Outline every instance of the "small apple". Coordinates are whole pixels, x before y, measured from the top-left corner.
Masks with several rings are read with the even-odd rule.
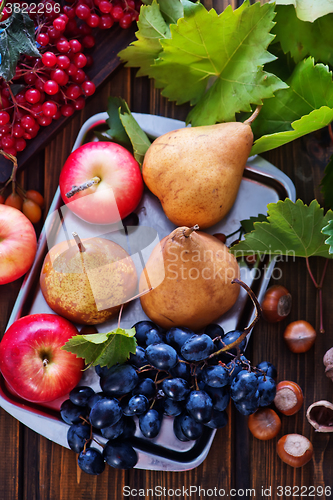
[[[31,266],[34,260],[37,248],[37,240],[35,230],[32,224],[29,220],[22,212],[15,208],[6,205],[0,204],[0,285],[12,282],[19,278],[27,272]]]
[[[87,222],[98,224],[111,224],[119,221],[133,212],[138,205],[143,193],[143,180],[138,163],[130,152],[118,144],[111,142],[90,142],[81,146],[70,154],[61,171],[59,182],[62,199],[71,211]],[[91,185],[73,195],[73,188],[87,186]]]
[[[52,401],[67,394],[77,385],[81,378],[84,365],[84,361],[73,354],[61,349],[68,339],[78,334],[76,327],[67,320],[57,315],[40,313],[29,315],[16,320],[5,333],[0,345],[0,369],[4,378],[13,391],[26,400],[33,402],[43,402]]]

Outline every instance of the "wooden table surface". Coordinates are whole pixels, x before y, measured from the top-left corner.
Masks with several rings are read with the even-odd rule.
[[[333,263],[329,262],[323,289],[323,304],[325,333],[319,333],[313,348],[305,354],[292,354],[285,345],[282,336],[287,323],[299,319],[307,320],[319,331],[318,297],[309,276],[303,259],[278,263],[283,275],[279,282],[288,288],[294,300],[289,319],[274,325],[260,321],[253,331],[246,354],[253,364],[266,359],[277,367],[279,380],[294,380],[301,386],[304,392],[304,406],[295,416],[282,416],[282,428],[278,437],[288,433],[300,433],[308,437],[314,445],[314,459],[300,469],[294,469],[281,462],[276,452],[277,438],[266,442],[255,439],[247,429],[247,417],[241,416],[229,405],[229,425],[217,431],[213,444],[205,461],[195,469],[184,472],[160,472],[140,470],[119,471],[108,466],[101,476],[94,477],[79,472],[75,454],[37,434],[0,409],[0,436],[1,448],[0,471],[0,500],[50,500],[85,499],[98,500],[132,498],[176,498],[176,489],[185,487],[184,498],[188,492],[191,498],[206,498],[216,489],[211,498],[233,497],[238,498],[330,498],[329,490],[321,496],[319,487],[333,487],[333,448],[330,434],[316,434],[305,418],[306,409],[312,402],[322,399],[333,401],[333,383],[325,376],[322,360],[325,351],[333,346],[333,316],[332,299]],[[26,188],[36,188],[44,194],[46,203],[44,219],[58,184],[59,173],[72,148],[75,138],[84,121],[92,115],[107,109],[108,95],[121,96],[127,101],[132,111],[149,113],[175,118],[184,119],[188,111],[188,106],[176,106],[162,98],[151,82],[145,78],[135,79],[135,72],[120,66],[89,100],[85,109],[76,115],[52,140],[43,151],[34,156],[19,178]],[[296,186],[297,197],[308,203],[315,198],[322,202],[319,184],[323,175],[324,168],[333,149],[327,131],[322,131],[262,155],[289,176]],[[0,336],[4,332],[23,279],[0,287]],[[142,491],[126,497],[123,486],[136,489],[165,488],[160,495]],[[325,260],[313,258],[311,264],[314,276],[319,281]],[[230,1],[204,1],[207,7],[214,7],[220,12]],[[42,222],[36,225],[37,234],[41,230]],[[193,492],[195,487],[202,489],[201,494]]]

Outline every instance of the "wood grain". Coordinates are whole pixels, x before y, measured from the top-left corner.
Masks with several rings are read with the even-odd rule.
[[[325,334],[318,334],[315,345],[308,353],[297,355],[290,352],[283,343],[283,331],[289,321],[304,319],[319,329],[318,301],[316,291],[307,273],[303,259],[290,260],[277,263],[282,275],[280,279],[271,281],[284,284],[292,293],[293,305],[290,317],[279,324],[269,324],[262,321],[254,328],[246,354],[254,364],[267,359],[278,367],[278,380],[290,379],[300,384],[304,392],[304,405],[299,413],[291,417],[281,416],[282,429],[277,439],[266,442],[257,441],[248,431],[246,418],[236,413],[231,405],[229,409],[229,425],[218,431],[206,460],[196,469],[180,473],[137,470],[119,471],[108,467],[100,477],[91,477],[78,471],[75,454],[26,428],[0,408],[0,440],[3,452],[0,470],[0,500],[100,500],[130,498],[156,499],[154,495],[123,497],[123,486],[144,490],[158,486],[169,490],[194,487],[223,489],[229,494],[231,488],[241,489],[235,498],[244,498],[246,490],[254,489],[257,498],[300,498],[295,495],[276,496],[278,486],[286,487],[333,486],[333,448],[331,435],[315,433],[305,418],[306,409],[314,401],[320,399],[332,400],[332,383],[324,374],[322,358],[326,350],[332,346],[333,317],[331,291],[333,278],[333,263],[329,263],[323,289]],[[188,105],[178,107],[162,98],[151,82],[145,78],[135,78],[135,72],[120,66],[106,80],[87,104],[86,108],[60,129],[45,149],[34,155],[32,162],[21,175],[25,186],[38,188],[44,193],[46,202],[45,215],[55,193],[61,168],[73,145],[77,134],[84,121],[93,114],[106,110],[109,95],[119,95],[126,99],[133,111],[152,113],[184,119],[188,111]],[[315,196],[321,201],[319,186],[326,160],[332,152],[332,145],[317,133],[262,155],[285,173],[295,182],[298,197],[309,203]],[[312,441],[315,450],[314,459],[301,469],[294,469],[282,463],[276,453],[276,441],[284,433],[301,432]],[[3,334],[21,282],[19,281],[0,287],[0,333]],[[319,279],[324,263],[322,258],[310,260],[314,275]],[[203,2],[209,7],[215,7],[221,10],[230,2],[212,1]],[[273,494],[269,497],[263,495],[262,488],[271,488]],[[330,496],[317,495],[321,500]],[[198,493],[191,498],[199,499]],[[173,498],[167,495],[161,498]]]

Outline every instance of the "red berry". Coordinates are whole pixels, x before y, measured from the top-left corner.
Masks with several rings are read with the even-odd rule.
[[[69,44],[68,40],[64,39],[57,42],[56,46],[58,51],[62,53],[68,53],[71,47],[70,46],[70,42]]]
[[[0,111],[0,125],[4,125],[8,123],[10,119],[10,115],[5,111]]]
[[[11,16],[11,11],[8,11],[5,7],[2,12],[1,22],[5,21],[6,20]]]
[[[47,51],[49,52],[45,52],[42,56],[42,60],[43,64],[47,67],[54,67],[57,62],[57,57],[53,52]]]
[[[130,13],[126,13],[119,21],[119,26],[124,29],[128,29],[131,25],[133,20],[132,16]]]
[[[79,32],[81,36],[90,35],[92,32],[92,28],[85,23],[82,23],[79,28]]]
[[[25,131],[23,127],[20,123],[14,123],[12,129],[13,136],[17,138],[23,137],[23,135]]]
[[[106,0],[101,0],[98,5],[99,9],[103,14],[107,14],[111,12],[112,8],[112,6],[110,2]]]
[[[67,23],[66,23],[65,19],[59,17],[53,20],[53,25],[56,30],[60,31],[64,31]]]
[[[39,124],[38,123],[34,123],[36,124],[32,127],[28,129],[27,128],[27,133],[28,133],[31,139],[35,137],[36,137],[37,134],[40,128]],[[25,135],[22,137],[27,138]]]
[[[35,82],[37,78],[36,74],[32,72],[31,72],[24,74],[23,78],[26,84],[31,85],[33,85]]]
[[[47,126],[51,124],[52,122],[52,117],[50,116],[41,115],[37,117],[37,121],[40,126]]]
[[[48,116],[53,117],[57,111],[57,106],[54,102],[50,101],[47,101],[43,103],[42,107],[44,115],[48,117]]]
[[[57,82],[53,80],[49,80],[44,83],[44,91],[49,95],[55,95],[59,90],[59,86]]]
[[[72,75],[71,79],[75,82],[79,84],[83,83],[84,82],[86,78],[86,74],[85,73],[82,69],[78,69],[76,73],[73,75]]]
[[[39,78],[38,77],[34,85],[36,89],[38,89],[40,91],[44,91],[44,83],[45,83],[43,79]]]
[[[0,96],[0,109],[5,109],[9,107],[10,105],[10,101],[4,96]]]
[[[25,97],[26,101],[32,104],[35,104],[39,102],[41,95],[40,91],[37,89],[28,89],[25,93]]]
[[[89,54],[86,55],[87,60],[86,67],[90,67],[93,63],[94,62],[93,57]]]
[[[81,43],[78,40],[74,39],[72,40],[70,40],[69,45],[70,43],[70,48],[73,53],[76,53],[81,51],[82,47]]]
[[[124,13],[122,7],[120,5],[116,5],[113,7],[112,14],[113,18],[117,21],[118,21],[123,17]]]
[[[80,96],[75,102],[74,105],[76,110],[82,110],[85,106],[85,101],[84,97]]]
[[[77,85],[71,84],[67,89],[65,93],[68,98],[76,100],[82,93],[82,92],[81,88]]]
[[[90,10],[88,6],[84,4],[79,4],[76,8],[75,10],[76,16],[80,19],[84,20],[88,18],[90,14]]]
[[[18,137],[15,142],[15,146],[17,151],[20,152],[24,150],[26,146],[26,142],[24,138],[22,137]]]
[[[37,37],[36,39],[37,43],[41,45],[42,46],[47,46],[49,43],[50,39],[48,34],[46,33],[40,33]]]
[[[77,66],[73,63],[70,63],[70,64],[67,70],[67,74],[71,76],[75,75],[76,74],[78,70]]]
[[[75,111],[75,107],[71,104],[66,104],[62,106],[60,110],[62,115],[66,117],[67,117],[71,116],[74,112]]]
[[[39,104],[33,104],[35,105],[31,106],[30,110],[34,117],[36,117],[42,113],[42,104],[38,103]]]
[[[63,69],[67,69],[68,68],[70,64],[70,60],[68,56],[64,55],[59,55],[57,58],[57,63],[59,67],[59,68]]]
[[[35,124],[35,119],[30,115],[25,115],[21,120],[21,125],[26,129],[28,129],[34,126]]]
[[[114,21],[113,17],[108,14],[104,14],[106,15],[102,15],[99,20],[99,28],[102,29],[109,29],[113,26],[114,22]]]
[[[50,39],[52,39],[54,41],[58,39],[62,34],[63,33],[52,26],[49,26],[47,30],[47,34],[49,35]]]
[[[83,68],[86,64],[87,60],[85,55],[81,52],[79,52],[75,54],[73,58],[73,62],[77,68]]]
[[[62,86],[66,85],[67,84],[69,79],[68,75],[64,70],[60,69],[56,69],[51,72],[51,78],[58,84]]]
[[[86,81],[82,83],[82,89],[84,93],[86,96],[90,96],[93,95],[96,89],[95,85],[93,82],[89,81]]]
[[[94,36],[90,35],[87,35],[83,37],[82,42],[83,47],[87,48],[91,48],[94,47],[95,43],[95,39]]]
[[[3,147],[3,150],[4,152],[13,156],[16,156],[17,152],[17,149],[16,151],[15,144],[14,146],[9,148],[5,147]]]
[[[75,15],[75,10],[71,7],[66,5],[66,6],[63,7],[64,14],[67,16],[69,20],[72,19],[74,19]]]
[[[15,146],[15,139],[9,134],[5,134],[1,139],[1,144],[3,148],[10,148]]]
[[[89,27],[94,28],[98,26],[99,24],[99,16],[96,14],[91,14],[87,20],[86,21]]]
[[[71,34],[69,35],[77,36],[77,35],[79,32],[79,30],[75,19],[69,19],[69,20],[66,27],[66,33]]]
[[[10,124],[8,122],[7,124],[0,126],[0,135],[3,136],[5,134],[9,133],[11,128]]]
[[[62,115],[60,109],[57,109],[56,113],[54,114],[52,118],[54,119],[52,120],[59,120],[57,119],[61,118]]]

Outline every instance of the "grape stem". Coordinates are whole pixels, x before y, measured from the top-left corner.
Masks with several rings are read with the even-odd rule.
[[[94,185],[99,183],[102,180],[98,177],[96,176],[91,179],[77,186],[78,185],[73,185],[70,191],[65,194],[66,197],[69,198],[73,197],[73,196],[81,191],[85,190]]]
[[[255,317],[249,326],[247,326],[237,340],[223,347],[219,350],[211,354],[208,359],[214,358],[213,357],[218,355],[233,348],[237,348],[238,345],[243,341],[253,328],[260,318],[262,313],[261,307],[257,298],[252,289],[245,283],[241,280],[236,278],[231,281],[232,284],[237,283],[244,288],[250,297],[256,309],[256,313]]]
[[[322,287],[328,264],[328,260],[327,258],[323,269],[322,274],[320,281],[320,283],[317,283],[316,279],[314,277],[310,267],[309,258],[307,257],[304,259],[306,260],[306,264],[309,275],[315,287],[316,287],[319,301],[319,305],[320,327],[320,333],[325,333],[325,331],[323,325],[323,308],[322,291]]]

